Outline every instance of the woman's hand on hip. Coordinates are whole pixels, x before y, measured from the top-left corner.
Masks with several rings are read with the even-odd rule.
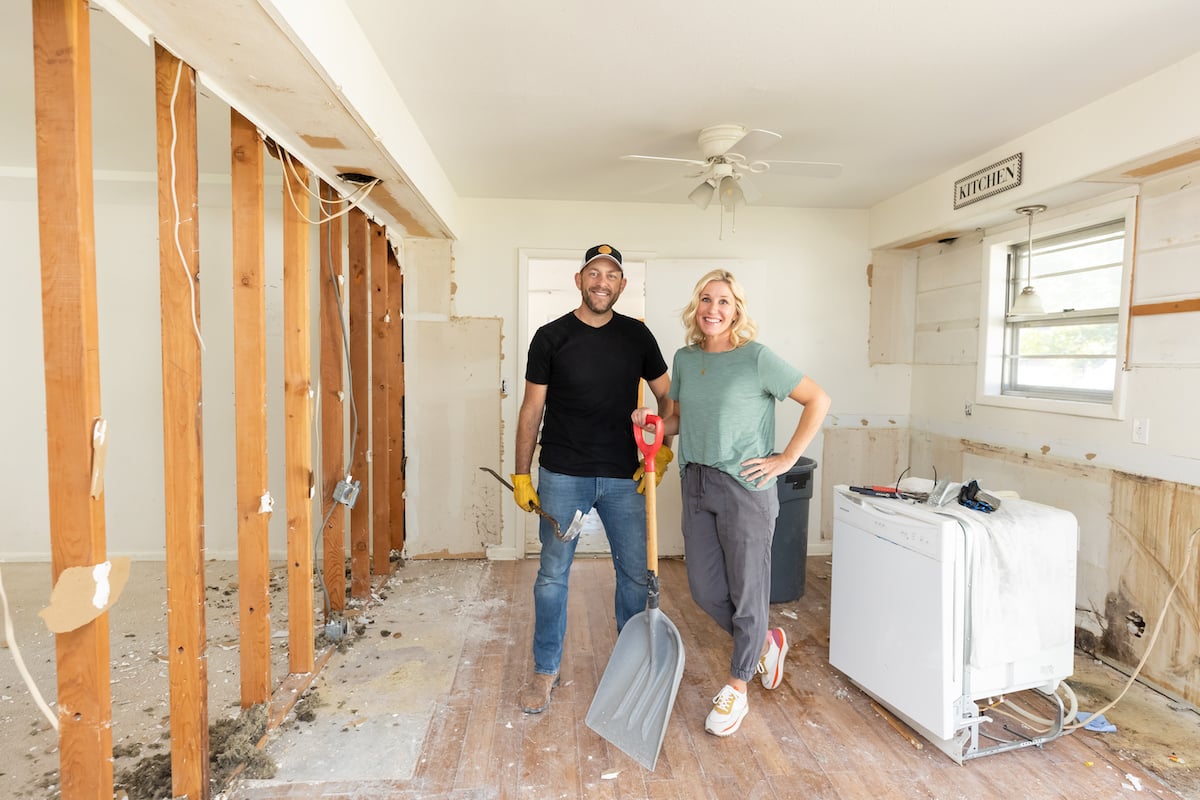
[[[786,473],[796,462],[789,460],[785,454],[772,454],[767,456],[749,459],[741,463],[742,469],[740,474],[743,479],[757,486],[761,486],[770,479]]]

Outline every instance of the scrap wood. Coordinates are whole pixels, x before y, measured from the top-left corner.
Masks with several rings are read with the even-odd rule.
[[[292,673],[285,677],[282,683],[272,696],[268,714],[268,733],[278,727],[303,694],[310,687],[321,672],[335,651],[335,647],[328,647],[316,656],[313,671],[308,673]]]
[[[872,708],[882,717],[903,737],[917,750],[923,750],[923,743],[902,723],[875,701],[871,701]]]

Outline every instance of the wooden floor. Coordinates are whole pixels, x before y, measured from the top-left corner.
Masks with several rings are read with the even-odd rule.
[[[810,559],[805,595],[796,602],[772,606],[772,625],[783,626],[792,642],[783,685],[769,693],[756,682],[750,688],[750,712],[738,733],[723,740],[704,733],[703,720],[727,674],[730,639],[690,601],[683,562],[662,561],[663,611],[677,625],[685,645],[686,667],[656,770],[648,771],[585,726],[584,719],[616,638],[612,607],[612,567],[607,560],[578,559],[572,573],[568,634],[560,684],[548,713],[524,716],[515,706],[515,695],[530,669],[529,647],[533,619],[531,589],[537,561],[491,563],[482,566],[483,594],[496,600],[489,618],[466,638],[451,692],[439,698],[414,777],[404,782],[362,781],[233,789],[229,796],[238,800],[281,800],[285,798],[642,798],[863,798],[1011,799],[1152,797],[1179,798],[1159,778],[1110,749],[1100,734],[1081,731],[1044,745],[984,757],[958,765],[938,749],[910,736],[879,714],[873,702],[828,663],[829,569],[824,558]]]

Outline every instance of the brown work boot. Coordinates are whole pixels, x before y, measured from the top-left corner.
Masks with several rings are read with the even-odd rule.
[[[524,712],[532,714],[540,713],[546,710],[550,703],[552,689],[559,684],[559,674],[547,674],[535,673],[524,686],[519,693],[518,702]]]

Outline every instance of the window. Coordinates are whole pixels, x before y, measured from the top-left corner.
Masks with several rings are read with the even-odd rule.
[[[1003,394],[1111,403],[1116,377],[1119,309],[1124,257],[1125,229],[1124,218],[1034,241],[1033,266],[1030,274],[1027,242],[1009,247],[1003,389]],[[1012,303],[1019,294],[1027,276],[1041,298],[1046,313],[1020,316],[1011,313]]]
[[[1031,275],[1026,226],[1018,223],[984,240],[984,268],[977,403],[1096,417],[1121,418],[1123,370],[1135,200],[1131,197],[1098,202],[1094,207],[1045,219],[1035,216]],[[1042,314],[1012,314],[1013,304],[1027,282],[1032,285],[1043,303]]]

